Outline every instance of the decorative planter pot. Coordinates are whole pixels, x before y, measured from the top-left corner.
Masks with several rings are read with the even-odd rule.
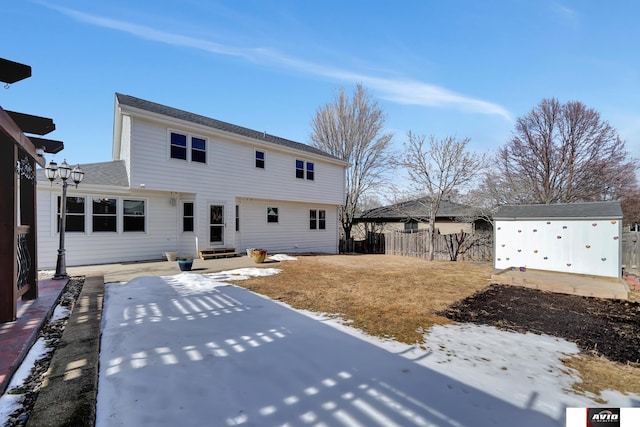
[[[267,253],[267,251],[263,249],[254,249],[251,251],[251,255],[255,263],[263,263],[266,257]]]
[[[181,271],[191,271],[193,262],[193,260],[178,260],[178,264]]]
[[[167,261],[176,261],[177,259],[177,252],[165,252],[165,255],[167,259]]]

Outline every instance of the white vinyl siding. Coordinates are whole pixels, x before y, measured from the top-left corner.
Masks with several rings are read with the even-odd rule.
[[[235,245],[237,249],[243,250],[247,248],[257,247],[267,249],[270,254],[279,252],[290,253],[318,252],[327,253],[337,253],[338,235],[337,231],[338,223],[337,206],[323,206],[276,201],[248,199],[241,199],[241,212],[242,230],[240,239]],[[309,229],[309,209],[324,210],[326,213],[325,224],[327,233]],[[265,213],[266,206],[279,206],[279,224],[266,224]]]
[[[264,247],[270,252],[315,252],[336,253],[338,246],[337,212],[344,199],[345,163],[319,155],[224,132],[175,118],[146,113],[125,105],[118,105],[116,123],[120,123],[114,143],[113,158],[124,161],[129,181],[128,187],[113,187],[106,185],[81,183],[78,189],[69,187],[69,195],[86,197],[85,232],[66,234],[67,266],[159,259],[168,251],[197,256],[197,251],[210,245],[209,209],[211,205],[224,206],[224,246],[241,251],[249,247]],[[56,197],[61,191],[46,182],[38,182],[38,240],[39,268],[52,268],[55,264],[58,242],[56,227]],[[116,232],[93,232],[91,204],[94,197],[117,199]],[[144,200],[144,232],[124,232],[124,200]],[[182,133],[187,136],[187,160],[172,159],[170,153],[170,132]],[[326,211],[326,234],[309,229],[309,209]],[[184,221],[183,202],[193,203],[193,232],[183,232]],[[292,170],[297,158],[305,162],[305,179],[296,179]],[[268,205],[278,207],[278,223],[267,223],[266,209]],[[313,163],[313,181],[307,179],[308,163]],[[202,139],[206,144],[192,144],[191,136]],[[258,153],[264,153],[264,169],[260,160]]]
[[[133,139],[136,143],[131,145],[131,188],[139,188],[142,183],[147,190],[175,191],[180,192],[186,191],[206,195],[212,199],[233,200],[233,197],[260,198],[267,196],[275,200],[295,201],[338,205],[343,203],[344,191],[344,169],[341,165],[317,158],[306,157],[302,159],[314,163],[314,181],[296,179],[292,171],[296,159],[300,157],[288,152],[270,148],[268,155],[268,166],[263,169],[254,166],[256,146],[252,144],[222,139],[212,134],[208,135],[200,128],[191,132],[207,139],[207,153],[208,161],[206,165],[190,162],[167,159],[166,148],[168,127],[135,118],[132,125]],[[253,159],[252,163],[248,163],[248,159]]]
[[[117,196],[118,204],[118,233],[97,232],[93,233],[65,233],[66,263],[70,266],[111,263],[142,260],[161,259],[165,251],[176,251],[177,237],[176,207],[169,206],[168,195],[156,195],[148,193],[143,197]],[[48,269],[55,267],[59,237],[55,220],[56,205],[59,192],[39,189],[37,193],[38,223],[37,233],[38,243],[38,269]],[[122,200],[126,199],[145,200],[145,210],[154,213],[146,218],[146,232],[122,232]],[[89,201],[98,194],[73,194],[81,189],[82,183],[77,190],[69,188],[72,196],[79,195]],[[91,231],[91,215],[86,214],[86,231]],[[192,240],[189,244],[193,246]]]

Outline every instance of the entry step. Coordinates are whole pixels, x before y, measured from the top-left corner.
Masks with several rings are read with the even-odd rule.
[[[199,255],[202,260],[220,258],[236,257],[240,255],[235,251],[235,248],[206,248],[208,249],[199,250]]]

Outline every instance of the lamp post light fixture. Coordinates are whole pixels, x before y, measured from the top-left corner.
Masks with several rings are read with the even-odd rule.
[[[72,169],[67,163],[65,159],[63,163],[58,166],[56,162],[52,161],[45,167],[45,176],[53,183],[58,177],[62,182],[62,195],[59,220],[59,246],[56,265],[56,270],[53,279],[66,279],[69,277],[66,271],[66,263],[64,242],[66,225],[66,204],[68,179],[71,178],[77,188],[78,184],[83,180],[84,173],[78,165]]]

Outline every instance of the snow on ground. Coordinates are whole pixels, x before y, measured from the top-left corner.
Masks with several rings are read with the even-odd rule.
[[[22,394],[10,394],[10,390],[23,385],[36,361],[47,355],[52,350],[46,348],[46,343],[44,339],[40,338],[35,342],[22,363],[12,378],[6,391],[0,398],[0,425],[5,425],[11,414],[21,407]]]
[[[267,258],[278,261],[297,261],[297,258],[284,254],[276,254]]]
[[[593,396],[578,396],[569,389],[579,378],[563,366],[560,360],[579,351],[574,344],[554,337],[501,331],[492,327],[465,324],[434,327],[426,333],[426,349],[368,336],[333,317],[301,312],[223,281],[279,272],[275,269],[252,268],[202,275],[184,273],[176,276],[137,278],[126,284],[109,285],[106,295],[98,405],[98,427],[116,425],[278,425],[405,426],[521,425],[564,426],[565,408],[597,406]],[[611,390],[607,395],[611,406],[630,407],[634,398]]]
[[[54,348],[47,348],[45,338],[39,338],[33,345],[22,363],[12,378],[6,391],[0,398],[0,425],[5,425],[11,414],[21,407],[22,394],[9,394],[15,388],[23,385],[36,361],[44,357],[51,352]],[[69,316],[69,309],[60,305],[57,305],[49,321],[54,322]]]

